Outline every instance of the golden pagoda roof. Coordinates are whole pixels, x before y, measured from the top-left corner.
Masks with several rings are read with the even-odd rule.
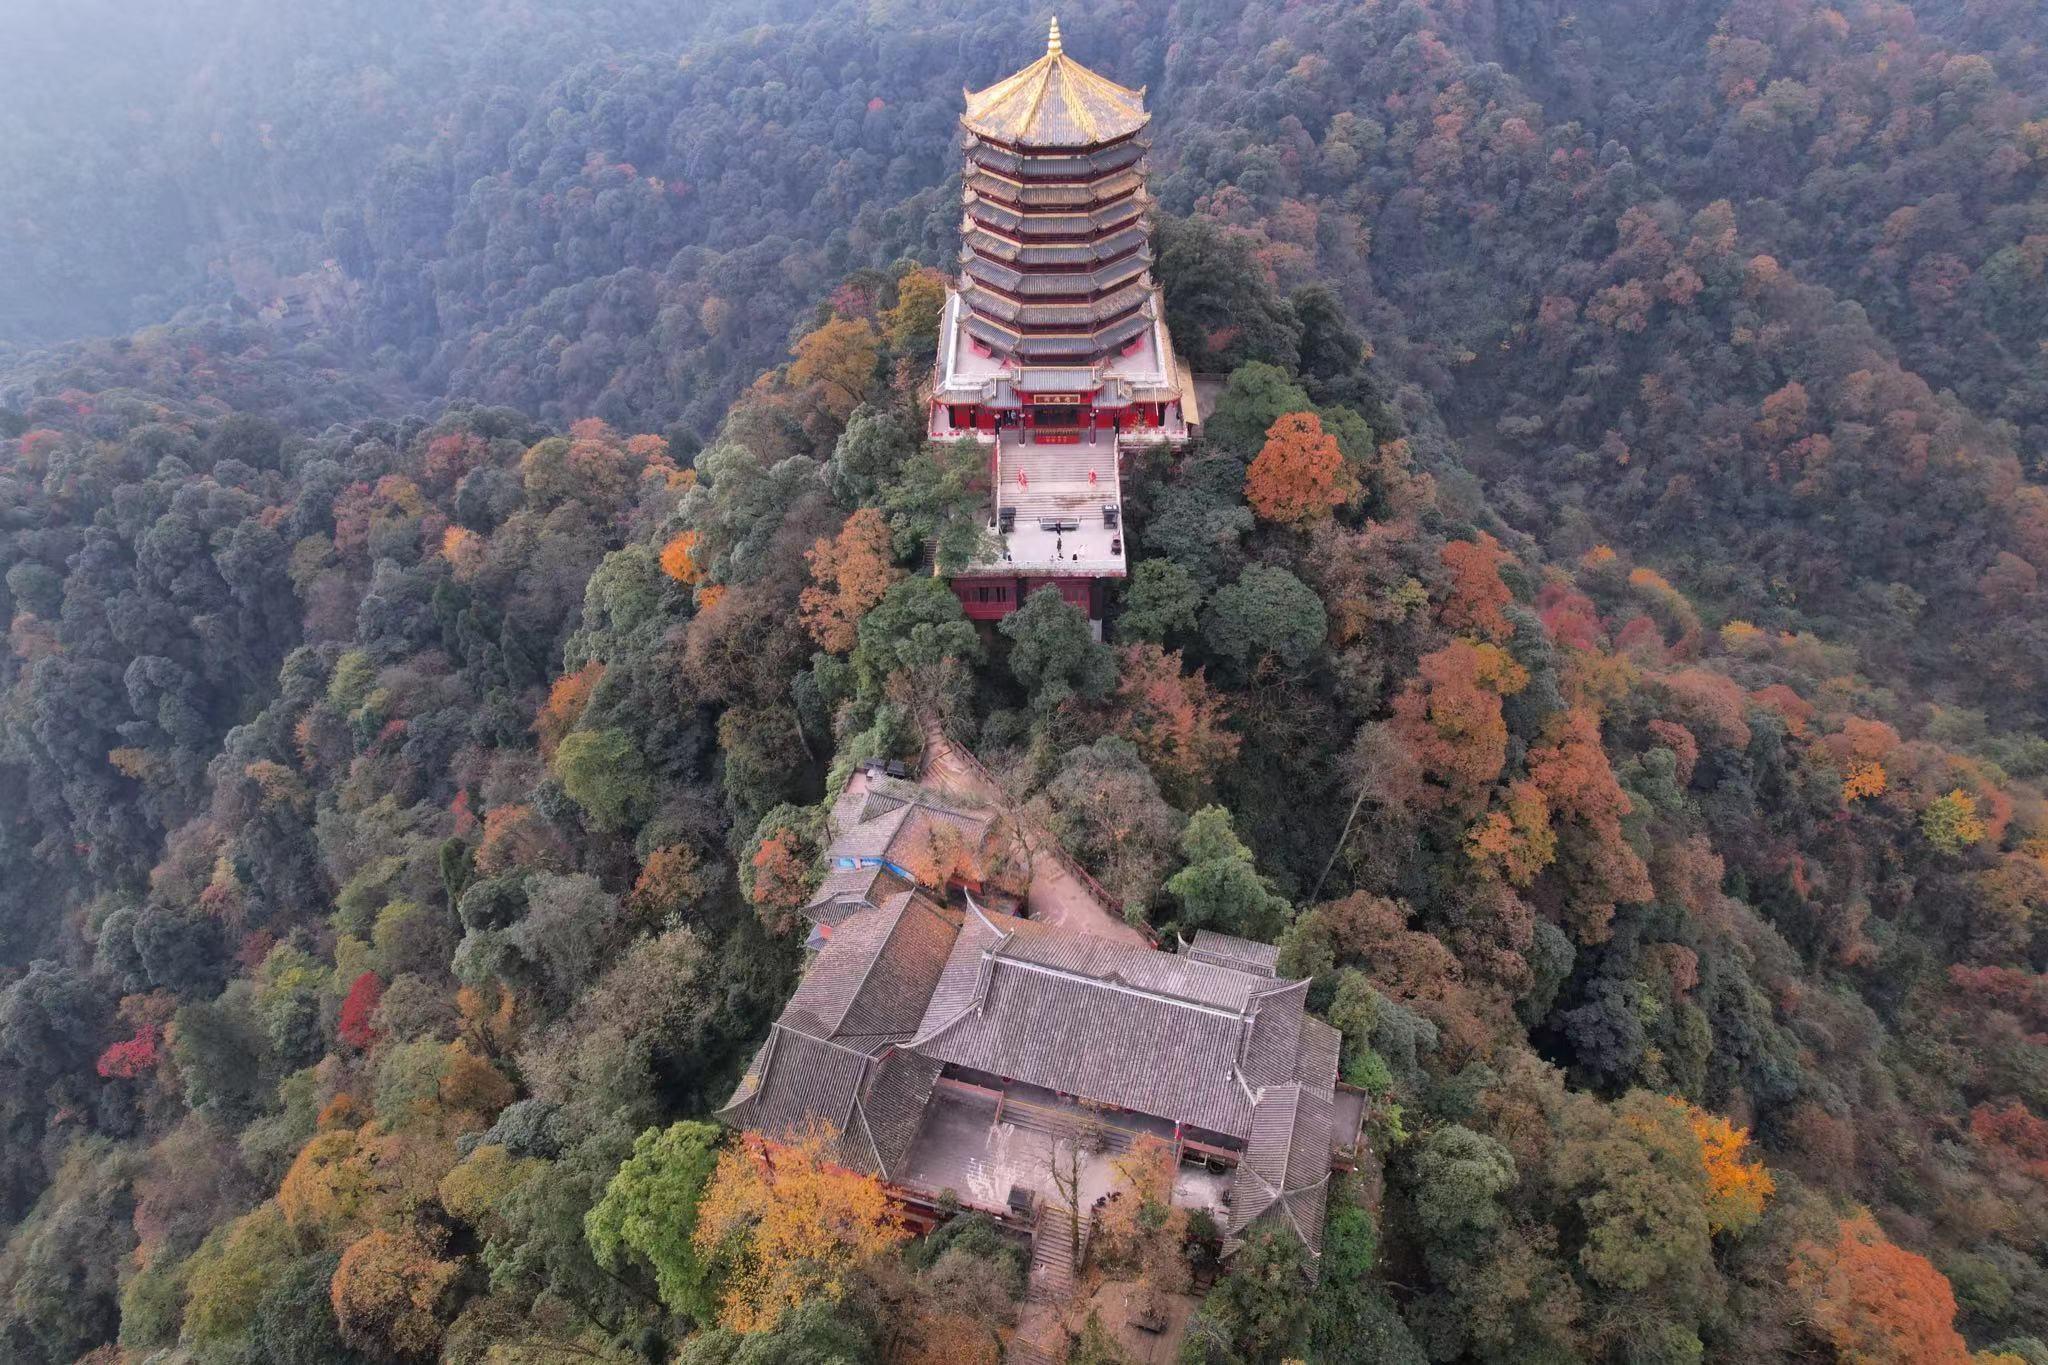
[[[1046,53],[1026,68],[981,91],[964,91],[967,106],[962,122],[974,134],[1013,146],[1070,148],[1109,142],[1140,130],[1150,119],[1143,106],[1144,87],[1132,91],[1099,75],[1064,55],[1057,18],[1052,21]]]

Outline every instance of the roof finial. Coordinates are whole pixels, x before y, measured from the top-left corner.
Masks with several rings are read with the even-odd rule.
[[[1058,19],[1055,15],[1051,20],[1048,42],[1047,55],[1054,56],[1062,54],[1063,48]]]

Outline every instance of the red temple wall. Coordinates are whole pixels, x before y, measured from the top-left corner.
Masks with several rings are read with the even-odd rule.
[[[1055,587],[1065,601],[1092,619],[1101,618],[1106,602],[1106,578],[1086,576],[1033,577],[998,577],[978,576],[954,578],[948,584],[970,620],[991,622],[999,621],[1018,608],[1031,594],[1048,585]]]

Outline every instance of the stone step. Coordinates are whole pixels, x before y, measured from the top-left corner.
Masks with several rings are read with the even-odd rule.
[[[1004,1349],[1002,1359],[1010,1365],[1056,1365],[1060,1357],[1054,1355],[1050,1349],[1038,1342],[1019,1337],[1011,1341]]]
[[[1063,1302],[1071,1297],[1075,1286],[1076,1272],[1073,1243],[1075,1232],[1066,1209],[1055,1205],[1046,1205],[1041,1207],[1034,1231],[1027,1297],[1042,1302]],[[1079,1231],[1084,1256],[1089,1225],[1084,1218]]]
[[[1131,1133],[1111,1124],[1104,1124],[1091,1130],[1089,1126],[1066,1111],[1052,1112],[1032,1103],[1012,1100],[1005,1103],[1002,1112],[1002,1121],[1022,1130],[1039,1133],[1064,1140],[1079,1137],[1091,1131],[1098,1136],[1101,1151],[1108,1153],[1120,1153],[1129,1149],[1133,1140]]]

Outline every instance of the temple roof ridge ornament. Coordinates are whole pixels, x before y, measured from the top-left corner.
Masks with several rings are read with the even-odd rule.
[[[1145,86],[1133,90],[1097,74],[1065,54],[1057,17],[1051,21],[1046,53],[1024,69],[980,91],[963,90],[967,107],[962,122],[975,135],[1014,147],[1069,148],[1093,146],[1120,139],[1142,130],[1151,118],[1144,108]]]

